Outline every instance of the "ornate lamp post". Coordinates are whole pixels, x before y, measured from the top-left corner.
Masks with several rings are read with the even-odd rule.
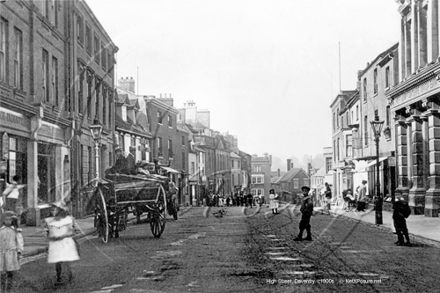
[[[91,134],[94,140],[95,146],[95,156],[96,164],[95,162],[96,174],[96,178],[98,178],[100,177],[99,170],[99,144],[101,137],[101,135],[103,128],[99,123],[97,119],[95,119],[94,122],[94,124],[89,126]]]
[[[383,224],[382,213],[382,205],[383,201],[382,197],[380,193],[380,187],[379,164],[379,142],[384,121],[379,121],[379,117],[377,116],[376,116],[374,121],[370,121],[371,126],[373,130],[375,140],[376,148],[376,155],[377,159],[376,166],[376,189],[375,212],[375,225],[379,225]]]

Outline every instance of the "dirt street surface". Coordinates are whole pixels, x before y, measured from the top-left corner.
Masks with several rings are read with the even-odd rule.
[[[75,283],[54,287],[55,269],[42,258],[23,265],[18,277],[17,292],[150,292],[154,293],[165,292],[435,292],[434,283],[440,270],[439,249],[417,243],[412,247],[395,247],[396,237],[390,232],[348,219],[318,214],[312,218],[313,241],[293,242],[298,230],[299,217],[298,207],[290,206],[275,216],[266,207],[253,216],[257,209],[227,208],[192,208],[181,214],[177,221],[171,220],[167,222],[164,233],[159,239],[153,237],[148,224],[134,225],[121,232],[120,237],[105,244],[96,238],[83,239],[81,246],[81,260],[73,264]],[[227,212],[221,217],[218,211],[222,209]]]

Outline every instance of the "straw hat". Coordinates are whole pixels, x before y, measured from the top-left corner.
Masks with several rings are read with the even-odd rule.
[[[59,201],[51,203],[51,206],[53,206],[66,211],[68,210],[68,208],[64,201]]]

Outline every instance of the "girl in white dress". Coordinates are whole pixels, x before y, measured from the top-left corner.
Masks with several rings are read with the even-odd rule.
[[[0,292],[11,292],[15,286],[14,274],[20,269],[19,259],[24,248],[23,238],[20,230],[17,226],[17,216],[13,211],[8,211],[3,214],[3,224],[0,229]]]
[[[54,285],[57,286],[61,285],[62,268],[65,267],[67,274],[69,283],[73,283],[73,277],[70,263],[80,259],[76,243],[73,237],[76,233],[75,228],[75,222],[74,218],[68,215],[68,209],[64,202],[56,202],[52,204],[51,212],[53,217],[46,218],[45,221],[47,233],[49,240],[48,263],[55,263],[56,275],[56,281]]]
[[[270,189],[269,194],[269,198],[270,202],[269,204],[269,208],[272,209],[272,213],[274,214],[278,214],[278,212],[277,210],[279,205],[278,200],[278,196],[275,192],[274,189]]]

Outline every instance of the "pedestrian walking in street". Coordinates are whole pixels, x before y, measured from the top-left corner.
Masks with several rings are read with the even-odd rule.
[[[367,198],[366,191],[367,193],[367,188],[366,183],[367,185],[367,180],[362,180],[361,184],[360,185],[357,189],[357,211],[365,211],[366,202]]]
[[[397,197],[393,205],[393,219],[394,225],[398,239],[395,243],[398,247],[403,245],[408,246],[412,246],[410,240],[408,231],[406,223],[406,218],[408,218],[411,213],[411,210],[407,202],[401,197]],[[403,241],[405,236],[406,243]]]
[[[73,238],[76,232],[75,219],[68,214],[68,208],[64,202],[59,201],[52,204],[51,212],[53,216],[45,219],[47,233],[49,240],[48,263],[55,263],[56,275],[56,280],[53,286],[58,286],[62,284],[62,271],[64,265],[67,274],[69,284],[73,282],[73,276],[71,268],[71,262],[76,261],[80,259],[77,244]]]
[[[11,183],[6,183],[6,187],[3,193],[2,192],[4,206],[4,210],[7,211],[12,211],[16,214],[16,207],[20,192],[19,191],[27,185],[19,185],[18,183],[20,180],[20,176],[16,175],[13,178]]]
[[[278,194],[276,194],[274,189],[270,189],[269,194],[270,203],[269,204],[269,208],[272,209],[272,213],[274,214],[278,214],[278,208],[279,204],[278,199]]]
[[[325,184],[325,189],[324,194],[326,202],[326,210],[330,213],[331,208],[332,192],[332,191],[328,183],[326,181]]]
[[[254,207],[253,206],[253,197],[251,193],[250,192],[247,196],[247,198],[250,208]]]
[[[301,189],[303,193],[303,198],[300,210],[302,214],[301,219],[299,225],[299,231],[300,229],[298,236],[293,240],[296,241],[300,241],[305,240],[312,241],[311,230],[310,220],[312,215],[313,215],[313,204],[311,199],[311,195],[309,193],[310,189],[311,188],[307,186],[303,186]],[[302,238],[304,230],[306,230],[307,234],[306,238]]]
[[[0,229],[0,292],[12,292],[15,287],[15,272],[20,269],[19,259],[24,248],[24,243],[21,231],[17,226],[18,221],[16,213],[12,211],[7,211],[3,214],[2,225]]]

